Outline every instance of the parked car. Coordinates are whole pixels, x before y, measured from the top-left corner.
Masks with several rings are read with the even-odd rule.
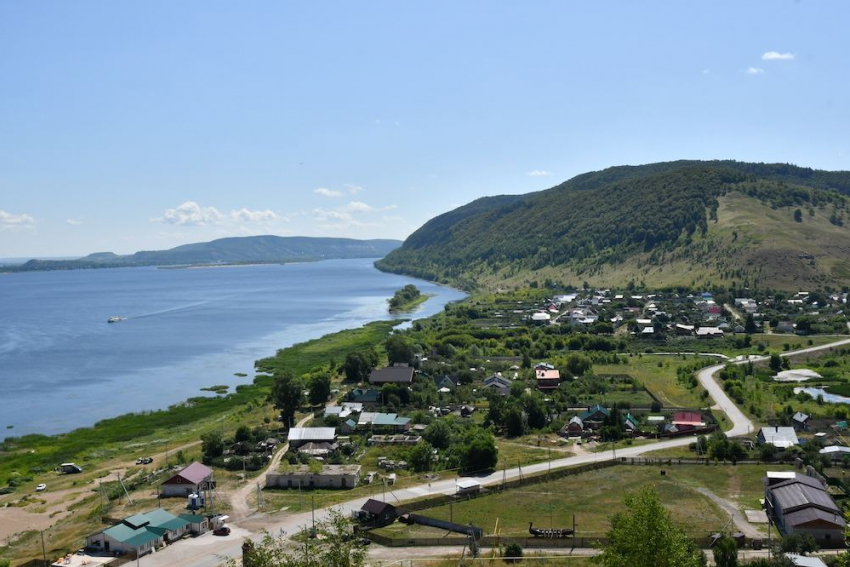
[[[42,483],[36,486],[36,492],[41,492],[45,490],[46,490],[47,487],[46,484]]]
[[[219,536],[225,536],[229,535],[231,531],[229,527],[225,526],[221,526],[223,527],[216,528],[213,532],[214,535]]]
[[[153,459],[150,457],[145,457],[143,458],[138,458],[136,462],[137,465],[142,465],[149,464],[153,462]]]

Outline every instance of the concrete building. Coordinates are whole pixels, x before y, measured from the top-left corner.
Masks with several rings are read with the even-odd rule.
[[[266,474],[266,488],[354,488],[359,482],[361,469],[361,465],[326,465],[317,471],[311,471],[309,466],[303,465],[287,471]]]
[[[163,482],[161,489],[161,493],[163,497],[185,496],[198,493],[215,487],[212,478],[213,470],[210,468],[198,462],[193,462],[172,477]]]

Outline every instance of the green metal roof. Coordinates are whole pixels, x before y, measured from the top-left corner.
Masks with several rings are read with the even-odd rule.
[[[151,542],[155,541],[161,538],[162,536],[143,528],[144,529],[139,530],[140,533],[122,543],[134,547],[139,547]]]
[[[183,519],[190,523],[200,523],[204,521],[205,517],[203,515],[183,514],[179,514],[179,518]]]

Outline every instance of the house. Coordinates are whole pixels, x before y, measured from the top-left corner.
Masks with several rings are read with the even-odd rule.
[[[778,333],[795,333],[795,328],[794,324],[790,321],[780,321],[777,325],[774,331]]]
[[[623,424],[625,430],[630,433],[634,433],[638,428],[638,419],[629,413],[624,417]]]
[[[724,331],[717,327],[705,326],[707,327],[701,327],[696,330],[696,336],[701,339],[708,338],[722,338],[724,335]]]
[[[195,494],[208,489],[214,488],[215,485],[212,479],[213,470],[201,463],[194,462],[189,465],[162,483],[161,488],[161,493],[163,497],[187,496],[191,494]]]
[[[74,463],[63,463],[58,466],[61,473],[68,474],[75,474],[80,473],[84,470],[82,468]]]
[[[695,329],[694,325],[676,324],[675,323],[674,328],[675,333],[680,336],[692,336],[694,333],[694,329]]]
[[[157,547],[174,541],[186,534],[191,532],[193,525],[197,527],[199,532],[207,530],[209,526],[205,518],[192,515],[186,515],[176,516],[162,509],[155,509],[148,512],[133,515],[110,527],[86,538],[86,546],[104,552],[129,554],[135,557],[139,557],[153,551]]]
[[[804,430],[802,431],[808,430],[810,416],[802,412],[796,412],[792,418],[792,425],[796,431]]]
[[[400,510],[391,504],[381,501],[372,499],[368,499],[359,510],[355,512],[355,516],[361,521],[378,527],[385,526],[394,522],[399,515]]]
[[[395,384],[412,385],[415,372],[414,367],[399,365],[387,367],[373,370],[369,378],[369,382],[374,385]]]
[[[510,392],[512,382],[500,375],[494,375],[484,380],[483,387],[494,389],[502,395],[507,396]]]
[[[672,424],[678,427],[680,431],[689,429],[702,428],[706,425],[700,412],[695,412],[681,411],[679,412],[675,412],[672,420]]]
[[[568,437],[577,436],[581,436],[584,429],[584,425],[580,417],[574,415],[570,420],[562,429],[561,434]]]
[[[850,447],[840,446],[834,445],[825,447],[819,451],[819,454],[828,455],[832,462],[841,462],[844,460],[845,456],[850,457]]]
[[[411,419],[406,417],[400,417],[395,413],[362,412],[357,423],[358,426],[368,426],[373,430],[388,430],[392,432],[402,433],[410,430],[410,423]]]
[[[353,488],[359,483],[361,465],[323,465],[320,470],[312,470],[308,465],[300,465],[290,470],[266,474],[266,488]]]
[[[327,406],[324,411],[324,417],[334,416],[340,419],[344,419],[349,417],[353,412],[349,408],[341,406]]]
[[[340,432],[347,435],[355,431],[357,426],[357,422],[352,419],[348,419],[340,425]]]
[[[326,457],[338,449],[338,445],[335,443],[321,442],[309,442],[300,446],[297,450],[297,452],[314,457]]]
[[[549,363],[545,362],[540,362],[535,366],[535,370],[555,370],[555,366]]]
[[[792,472],[790,478],[785,478],[769,475],[764,479],[766,511],[783,535],[795,533],[811,535],[823,547],[843,545],[845,520],[841,511],[820,481],[812,477]]]
[[[536,323],[541,324],[550,322],[551,318],[550,314],[545,312],[537,312],[531,315],[531,320]]]
[[[436,386],[438,390],[445,388],[450,391],[456,390],[459,382],[458,378],[446,375],[441,377],[434,377],[433,379]]]
[[[550,391],[556,389],[560,383],[560,374],[558,370],[551,369],[538,369],[535,371],[537,383],[537,388],[542,391]]]
[[[610,411],[602,406],[597,404],[578,416],[586,428],[595,430],[599,428],[610,415]]]
[[[769,426],[761,429],[758,434],[758,444],[770,444],[780,448],[788,448],[799,444],[796,434],[795,429],[792,427]]]
[[[307,443],[312,442],[320,443],[323,442],[334,443],[336,439],[336,435],[335,428],[331,427],[294,427],[289,430],[288,437],[290,448],[295,449]]]
[[[382,404],[382,398],[380,390],[372,389],[366,389],[358,388],[350,391],[348,395],[349,401],[355,403],[360,404],[361,409],[367,407],[374,407]]]

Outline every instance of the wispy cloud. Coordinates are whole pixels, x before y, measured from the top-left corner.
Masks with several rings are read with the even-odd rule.
[[[329,189],[321,187],[314,190],[315,194],[331,198],[337,198],[342,196],[343,194],[341,191]]]
[[[287,219],[268,209],[264,210],[251,210],[244,208],[233,210],[226,215],[213,206],[203,207],[193,201],[187,201],[176,207],[165,211],[161,217],[151,219],[151,221],[176,226],[196,226],[253,223],[267,223],[281,220],[286,221]]]
[[[761,56],[762,60],[795,60],[795,54],[788,52],[783,53],[775,51],[768,51]]]
[[[745,70],[746,74],[751,75],[759,75],[764,73],[764,69],[756,67],[750,67]]]
[[[534,170],[527,172],[526,176],[537,177],[547,176],[551,175],[551,172],[546,170]]]
[[[22,230],[35,228],[36,222],[35,218],[28,214],[14,214],[0,209],[0,230]]]
[[[354,194],[360,193],[364,190],[363,187],[355,184],[345,184],[345,186],[349,193]]]
[[[79,218],[70,218],[72,219],[67,219],[66,222],[69,225],[74,226],[78,226],[83,224],[83,220]]]
[[[360,201],[351,201],[345,205],[331,209],[315,208],[310,213],[322,229],[341,230],[348,228],[378,227],[382,224],[373,220],[375,214],[397,209],[396,204],[380,207],[376,207]]]

